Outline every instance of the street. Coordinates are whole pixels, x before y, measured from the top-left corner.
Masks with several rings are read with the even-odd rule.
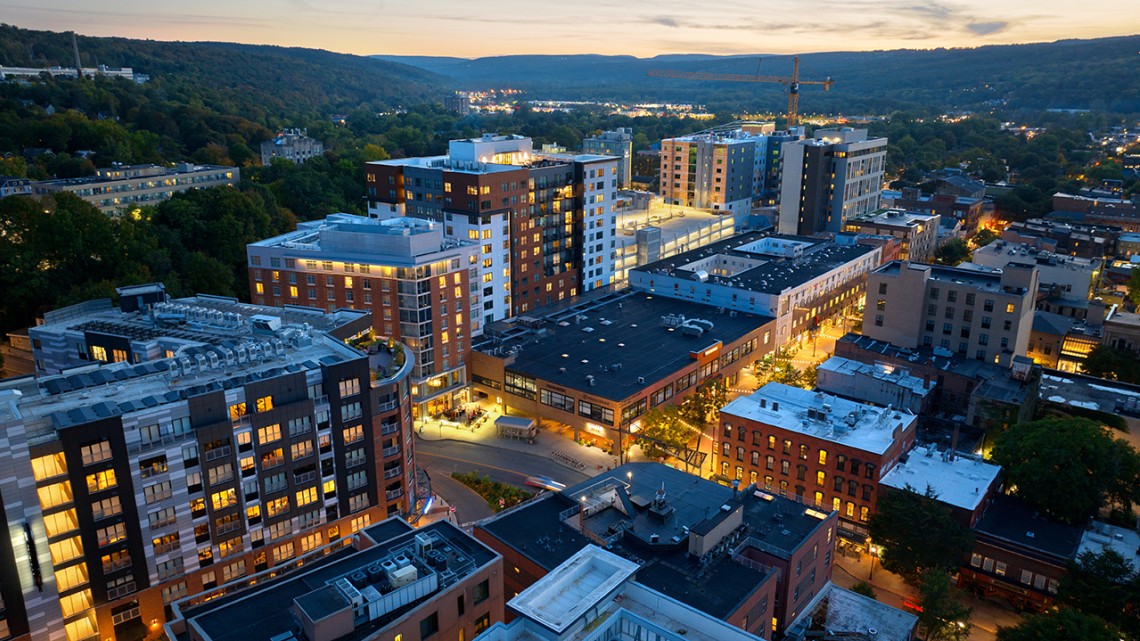
[[[430,475],[433,491],[456,508],[456,519],[460,524],[490,516],[492,512],[484,500],[473,491],[450,477],[453,472],[477,472],[485,474],[494,480],[510,484],[536,493],[538,489],[525,485],[526,477],[534,475],[546,476],[569,486],[590,478],[585,474],[568,468],[539,453],[531,454],[494,446],[453,440],[431,440],[417,438],[415,445],[418,463]]]

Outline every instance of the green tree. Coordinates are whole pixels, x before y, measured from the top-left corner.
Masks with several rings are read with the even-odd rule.
[[[876,594],[872,585],[871,585],[865,581],[859,581],[850,588],[851,591],[869,598],[878,600]]]
[[[971,253],[969,247],[965,241],[959,238],[955,238],[939,246],[935,251],[935,259],[937,263],[945,265],[957,265],[963,262],[969,258]]]
[[[919,589],[921,609],[917,614],[919,635],[926,641],[961,641],[969,636],[971,629],[969,623],[971,609],[962,604],[958,591],[952,586],[946,573],[940,570],[931,570],[922,573]]]
[[[1107,428],[1092,420],[1083,418],[1055,418],[1017,424],[998,435],[992,454],[992,459],[1004,468],[1009,484],[1016,487],[1016,494],[1053,518],[1074,525],[1080,525],[1104,505],[1117,485],[1117,476],[1129,466],[1125,460],[1138,455],[1127,443],[1117,443]]]
[[[1131,639],[1140,639],[1140,572],[1118,552],[1110,547],[1099,553],[1087,550],[1079,555],[1075,561],[1069,563],[1065,577],[1061,580],[1058,592],[1058,600],[1084,614],[1098,617],[1117,627]]]
[[[1133,269],[1126,284],[1127,288],[1127,298],[1134,304],[1140,305],[1140,269]]]
[[[1100,345],[1093,349],[1086,357],[1084,368],[1085,373],[1096,377],[1133,383],[1140,383],[1140,361],[1129,353],[1114,349],[1105,345]]]
[[[1015,627],[999,627],[997,634],[998,641],[1104,641],[1121,641],[1121,634],[1101,618],[1067,607],[1063,607],[1058,610],[1040,614],[1032,614],[1022,619]]]
[[[653,409],[646,413],[642,419],[640,430],[634,435],[637,442],[642,445],[648,455],[658,457],[667,454],[661,445],[679,449],[686,446],[692,438],[692,432],[682,421],[680,408],[676,406],[667,406]]]
[[[727,402],[727,391],[723,382],[719,380],[702,383],[694,392],[682,402],[680,416],[694,425],[702,426],[716,420],[716,414]]]
[[[991,243],[1000,238],[999,234],[987,228],[982,228],[976,233],[972,239],[973,245],[976,247],[983,247]]]
[[[935,573],[953,570],[973,546],[973,536],[971,531],[953,518],[950,508],[937,501],[937,493],[928,486],[923,494],[907,484],[903,490],[883,492],[879,498],[875,514],[871,516],[868,527],[871,539],[881,547],[880,557],[882,568],[901,576],[914,585],[925,572]],[[931,532],[938,532],[938,537],[932,537]]]

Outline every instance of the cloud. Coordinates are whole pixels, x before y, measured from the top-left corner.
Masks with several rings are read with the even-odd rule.
[[[991,22],[972,22],[965,25],[965,28],[972,33],[982,36],[990,35],[1004,31],[1010,27],[1010,23],[1006,21],[993,21]]]
[[[680,22],[675,18],[664,16],[658,16],[647,19],[649,23],[668,27],[677,28],[682,26]]]

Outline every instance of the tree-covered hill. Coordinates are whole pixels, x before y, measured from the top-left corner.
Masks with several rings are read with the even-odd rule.
[[[151,77],[148,88],[156,97],[189,102],[194,99],[223,113],[235,114],[271,127],[273,118],[288,114],[324,114],[371,105],[378,108],[421,102],[442,96],[444,79],[432,73],[406,65],[321,50],[208,42],[165,42],[119,38],[81,37],[77,39],[83,66],[92,67],[101,64],[111,67],[130,67]],[[74,56],[70,34],[28,30],[0,24],[0,66],[74,66]]]
[[[820,112],[887,111],[902,107],[924,106],[939,109],[977,109],[1001,104],[1014,109],[1093,109],[1124,113],[1140,113],[1140,76],[1136,72],[1140,35],[1086,40],[1065,40],[1049,43],[946,49],[816,53],[800,55],[801,78],[808,79],[834,78],[837,82],[829,93],[808,85],[801,89],[802,109]],[[404,62],[450,78],[463,88],[513,87],[523,89],[540,98],[690,101],[732,109],[765,108],[778,110],[784,105],[782,85],[702,82],[646,77],[650,68],[741,74],[791,75],[791,57],[758,55],[752,56],[661,56],[645,59],[623,56],[507,56],[473,59],[425,57],[376,56],[387,61]]]

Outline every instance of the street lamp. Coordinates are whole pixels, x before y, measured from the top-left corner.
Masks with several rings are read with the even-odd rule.
[[[873,581],[873,577],[875,562],[880,552],[880,548],[873,544],[869,544],[869,551],[871,558],[871,564],[870,573],[868,581]]]
[[[584,495],[580,497],[581,505],[579,515],[579,521],[580,531],[584,533],[585,532],[584,525],[584,513],[585,513],[587,497]]]

